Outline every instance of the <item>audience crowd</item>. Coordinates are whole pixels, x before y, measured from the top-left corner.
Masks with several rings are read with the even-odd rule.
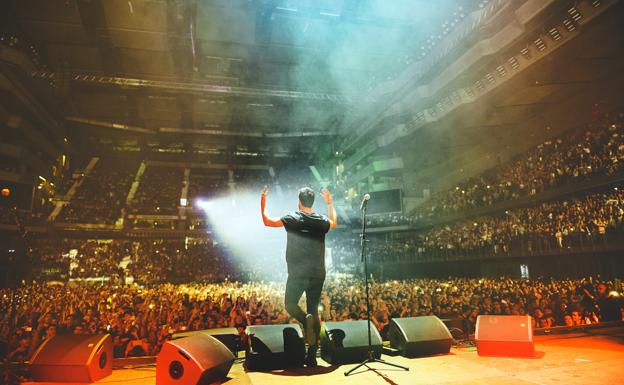
[[[415,245],[419,254],[425,254],[429,251],[451,250],[465,253],[480,250],[496,254],[510,251],[510,247],[515,246],[530,252],[546,249],[565,248],[573,246],[605,244],[609,233],[618,238],[621,232],[622,222],[624,215],[624,193],[618,189],[607,193],[594,193],[581,198],[573,198],[562,201],[544,203],[535,207],[510,210],[498,216],[480,217],[443,226],[436,227],[420,236],[421,242]]]
[[[216,179],[214,174],[206,174],[195,172],[195,170],[191,170],[188,189],[187,198],[189,205],[194,207],[198,199],[207,199],[214,198],[217,192],[227,191],[227,181],[225,176]]]
[[[155,355],[175,332],[234,326],[243,336],[246,325],[294,323],[284,309],[284,283],[265,282],[251,263],[245,270],[226,257],[228,249],[205,237],[177,239],[85,239],[37,238],[29,239],[27,253],[35,269],[35,280],[16,289],[0,289],[0,355],[12,361],[26,361],[43,341],[59,333],[89,334],[108,333],[112,335],[116,357]],[[383,261],[431,260],[568,250],[589,245],[594,249],[622,241],[624,210],[624,192],[616,187],[566,198],[421,230],[371,235],[367,250],[372,260]],[[371,289],[373,324],[385,337],[392,318],[427,315],[460,320],[466,334],[473,333],[478,314],[531,315],[535,327],[573,326],[624,319],[620,295],[624,290],[621,280],[588,279],[542,280],[449,278],[445,280],[421,279],[372,282]],[[431,198],[412,215],[394,214],[369,216],[369,226],[398,226],[429,218],[534,195],[557,186],[620,173],[624,157],[624,113],[616,117],[610,115],[563,139],[552,139],[512,161]],[[177,215],[186,179],[189,203],[228,188],[228,180],[242,190],[256,188],[260,182],[282,180],[281,188],[289,191],[306,184],[298,170],[286,170],[276,179],[265,170],[238,170],[213,181],[209,173],[193,172],[185,178],[183,168],[147,166],[128,209],[131,214]],[[93,170],[81,179],[76,194],[62,211],[57,221],[111,225],[126,214],[126,202],[137,168],[99,161]],[[343,274],[326,280],[319,311],[324,321],[358,320],[366,317],[363,281]],[[358,260],[360,239],[350,231],[334,231],[328,241],[334,265],[340,267]],[[177,229],[176,219],[151,220],[135,219],[135,227]],[[188,224],[197,230],[209,226],[202,217],[190,215]],[[8,210],[0,207],[0,223],[16,222]],[[272,282],[282,278],[273,271]]]
[[[566,137],[550,139],[510,161],[467,180],[450,189],[438,192],[433,195],[409,215],[393,213],[369,215],[367,225],[381,227],[415,224],[479,207],[483,207],[505,201],[512,201],[523,197],[534,196],[549,189],[581,182],[603,176],[611,176],[622,171],[624,163],[624,113],[617,114],[603,114],[601,118],[596,118],[588,126],[566,133]]]
[[[56,221],[61,222],[100,224],[112,225],[123,215],[122,210],[125,206],[126,198],[132,182],[136,168],[125,162],[121,167],[115,162],[100,159],[92,170],[82,178],[75,194],[69,202],[61,211]]]
[[[13,213],[11,209],[7,207],[0,207],[0,224],[8,224],[12,225],[15,224],[15,218]]]
[[[16,214],[21,225],[40,225],[44,223],[46,218],[45,213],[21,209],[15,209],[8,207],[0,206],[0,225],[8,225],[15,226],[17,222],[16,221]]]
[[[0,289],[0,339],[4,353],[12,361],[25,361],[44,340],[60,333],[88,334],[109,333],[113,336],[115,357],[125,357],[157,354],[162,344],[177,332],[234,326],[242,334],[247,325],[293,323],[284,308],[283,283],[264,282],[242,283],[225,280],[219,283],[131,285],[68,283],[33,283],[13,290]],[[382,335],[386,335],[390,320],[395,317],[435,315],[441,318],[462,320],[466,333],[473,333],[477,316],[482,314],[531,315],[535,327],[574,326],[622,319],[622,303],[619,296],[623,289],[621,280],[605,281],[591,278],[580,280],[538,280],[449,278],[444,280],[418,279],[399,281],[372,282],[370,289],[373,322]],[[326,280],[319,311],[324,322],[364,319],[366,314],[363,282],[347,275]]]
[[[606,114],[586,127],[566,134],[566,137],[548,140],[511,161],[458,185],[454,188],[433,195],[425,204],[418,208],[415,214],[416,218],[429,218],[453,213],[479,206],[487,206],[497,202],[513,200],[525,196],[535,195],[541,192],[563,184],[572,184],[600,176],[609,176],[621,171],[624,163],[624,112],[616,115]]]
[[[160,167],[148,165],[143,174],[131,205],[131,212],[139,214],[151,214],[174,215],[178,214],[177,208],[179,207],[184,175],[184,169],[175,167]]]
[[[571,184],[602,176],[611,176],[621,171],[621,166],[624,162],[624,113],[598,115],[587,127],[567,132],[565,137],[550,139],[510,161],[457,185],[453,188],[433,194],[431,198],[410,214],[395,213],[371,215],[368,222],[369,226],[389,226],[410,225],[475,208],[534,195],[565,184]],[[137,190],[129,207],[125,203],[137,169],[110,159],[100,159],[93,170],[80,180],[76,194],[61,211],[57,222],[104,224],[111,225],[126,214],[148,214],[177,215],[184,184],[184,168],[148,165],[140,179]],[[310,175],[302,174],[300,168],[285,169],[272,178],[267,170],[252,170],[236,169],[230,176],[225,172],[217,176],[214,170],[191,169],[188,181],[187,203],[191,206],[197,198],[213,196],[228,189],[228,180],[232,181],[239,189],[248,187],[257,189],[264,183],[279,183],[282,189],[288,190],[308,184]],[[145,228],[178,228],[176,223],[163,219],[158,222],[141,220],[127,221],[130,226]],[[59,195],[68,189],[59,187]]]
[[[37,267],[36,278],[47,279],[51,278],[94,279],[104,280],[116,283],[124,283],[128,279],[143,283],[181,283],[195,281],[210,282],[221,281],[225,279],[243,279],[241,273],[234,274],[231,265],[223,255],[222,250],[214,245],[211,240],[160,239],[120,240],[66,239],[45,238],[29,241],[29,253],[32,260]]]
[[[498,215],[479,217],[436,226],[419,232],[412,231],[390,234],[383,233],[378,236],[374,233],[369,237],[368,252],[373,260],[391,261],[408,260],[437,260],[452,257],[468,257],[510,254],[532,254],[548,252],[566,252],[581,248],[593,250],[602,250],[609,245],[615,245],[622,241],[623,235],[622,230],[624,215],[624,191],[616,188],[603,193],[593,193],[583,197],[575,197],[561,201],[547,202],[538,206],[508,210]],[[359,237],[351,232],[344,232],[333,244],[332,256],[342,264],[359,259]]]
[[[538,206],[509,210],[496,215],[473,218],[417,232],[411,231],[389,234],[372,234],[368,246],[371,259],[381,261],[402,261],[471,258],[483,256],[520,254],[527,255],[548,252],[566,252],[580,249],[599,250],[616,245],[622,240],[622,221],[624,217],[624,192],[616,187],[605,192],[589,194],[583,197],[570,197],[561,201],[547,202]],[[41,262],[38,266],[45,271],[76,278],[101,277],[121,282],[131,276],[141,282],[187,282],[195,280],[200,276],[211,281],[226,278],[235,279],[244,277],[228,276],[228,270],[218,271],[206,266],[223,266],[223,244],[216,248],[211,241],[186,242],[182,240],[72,241],[60,245],[57,241],[37,240],[32,248]],[[340,267],[358,260],[359,240],[351,231],[333,233],[329,240],[335,265]],[[0,223],[15,223],[12,214],[5,208],[0,213]],[[208,225],[199,217],[195,224],[198,229]],[[75,257],[68,254],[71,249],[77,249]],[[21,223],[28,222],[27,218],[22,218]],[[119,267],[125,257],[126,263]]]

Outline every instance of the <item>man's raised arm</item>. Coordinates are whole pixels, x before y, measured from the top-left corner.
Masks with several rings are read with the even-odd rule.
[[[261,196],[261,213],[263,222],[265,226],[272,227],[283,227],[283,222],[279,219],[270,218],[266,211],[266,198],[268,191],[268,186],[265,186],[262,191]]]
[[[337,219],[335,209],[333,205],[333,198],[327,188],[323,188],[322,192],[322,196],[325,201],[327,204],[328,208],[328,212],[330,223],[330,229],[336,228],[337,224]]]

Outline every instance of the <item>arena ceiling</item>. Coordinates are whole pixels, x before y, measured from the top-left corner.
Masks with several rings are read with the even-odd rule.
[[[44,64],[35,77],[43,88],[53,83],[48,99],[54,113],[70,127],[70,135],[77,139],[92,136],[123,146],[179,147],[201,149],[234,146],[253,152],[315,152],[319,144],[332,143],[348,111],[379,83],[394,78],[409,64],[426,56],[432,39],[445,29],[449,30],[461,16],[483,5],[484,1],[426,0],[348,0],[11,0],[4,20],[15,33],[33,44]]]
[[[111,149],[180,154],[246,155],[240,161],[266,164],[268,153],[287,159],[299,157],[311,162],[328,159],[346,145],[356,149],[404,118],[400,115],[386,115],[365,135],[356,132],[366,125],[349,125],[347,117],[359,114],[377,86],[394,79],[418,60],[426,59],[437,33],[451,30],[457,19],[483,5],[484,1],[370,0],[296,0],[13,0],[3,3],[2,31],[21,37],[21,46],[32,46],[41,64],[25,82],[57,122],[46,129],[58,136],[65,130],[75,150],[91,153]],[[510,156],[542,140],[547,126],[559,129],[565,125],[557,119],[577,120],[581,105],[588,106],[620,88],[610,77],[622,69],[623,35],[619,19],[624,13],[621,1],[599,21],[590,23],[565,49],[558,50],[492,93],[451,113],[448,117],[372,155],[399,154],[410,167],[416,190],[447,173],[463,179],[455,171],[479,154],[491,157],[502,148]],[[485,61],[466,71],[453,85],[471,84],[492,64]],[[18,100],[2,89],[0,115],[20,110]],[[552,11],[565,12],[570,2],[555,2]],[[549,7],[535,30],[543,30],[548,23]],[[21,114],[25,120],[31,119],[32,109]],[[490,31],[502,27],[489,24]],[[524,40],[513,49],[520,50]]]

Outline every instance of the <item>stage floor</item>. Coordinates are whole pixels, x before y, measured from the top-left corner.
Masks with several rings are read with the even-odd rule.
[[[355,365],[329,366],[321,359],[319,368],[268,372],[246,372],[241,364],[237,363],[232,368],[224,384],[231,385],[248,385],[351,384],[355,385],[382,384],[392,385],[399,384],[528,384],[624,384],[624,328],[612,328],[580,333],[535,337],[537,355],[533,359],[484,357],[477,356],[476,347],[453,348],[449,355],[410,359],[399,357],[382,356],[385,360],[410,367],[408,372],[373,363],[371,369],[345,378],[344,372]],[[101,380],[98,384],[155,385],[155,365],[142,367],[116,369],[111,376]]]

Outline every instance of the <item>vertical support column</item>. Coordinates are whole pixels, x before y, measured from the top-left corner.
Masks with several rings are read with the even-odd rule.
[[[191,168],[186,167],[184,170],[184,174],[183,181],[180,198],[179,203],[179,213],[180,219],[185,220],[187,216],[187,212],[190,202],[188,202],[188,192],[190,181]]]

